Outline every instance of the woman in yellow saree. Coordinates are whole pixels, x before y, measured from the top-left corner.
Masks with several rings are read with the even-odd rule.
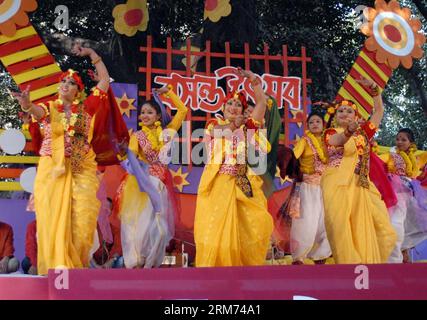
[[[120,163],[128,173],[119,188],[117,199],[116,213],[121,221],[121,233],[124,263],[127,268],[148,268],[159,267],[163,262],[168,244],[175,234],[175,225],[179,226],[179,211],[173,187],[173,180],[168,168],[169,161],[168,154],[171,149],[172,138],[180,128],[187,115],[188,109],[170,87],[153,90],[154,101],[147,101],[141,106],[140,123],[141,129],[132,134],[128,148],[128,158]],[[160,99],[160,95],[170,98],[176,108],[177,112],[173,118],[169,117],[165,108]]]
[[[328,166],[323,175],[321,181],[325,211],[325,226],[335,262],[339,264],[386,263],[388,258],[396,243],[396,235],[391,224],[387,209],[377,189],[369,178],[370,140],[375,133],[382,119],[384,110],[378,86],[371,80],[358,80],[363,85],[371,90],[374,101],[374,112],[369,120],[361,125],[358,121],[357,106],[350,101],[341,101],[334,107],[328,108],[328,113],[335,114],[333,119],[334,127],[325,131],[325,142],[328,153]]]
[[[246,100],[242,93],[232,93],[226,97],[223,109],[224,119],[217,119],[207,125],[207,138],[211,137],[208,147],[210,151],[209,158],[201,178],[198,193],[195,217],[194,232],[196,247],[196,267],[202,267],[263,265],[270,242],[270,237],[273,230],[273,222],[267,208],[267,201],[262,190],[262,179],[249,168],[246,156],[247,144],[249,140],[246,134],[249,128],[258,131],[264,118],[266,106],[266,99],[260,82],[252,72],[240,70],[240,75],[249,78],[252,83],[256,97],[256,105],[251,117],[245,120],[243,113],[246,105]],[[257,134],[253,137],[257,140]]]
[[[90,259],[89,254],[94,238],[100,204],[96,196],[98,188],[96,155],[93,149],[92,143],[95,116],[102,103],[106,103],[110,78],[106,67],[94,50],[76,45],[73,49],[74,54],[81,57],[90,57],[98,75],[99,81],[89,97],[83,101],[84,93],[84,86],[81,79],[75,71],[69,70],[61,75],[58,94],[58,99],[47,104],[34,104],[29,101],[29,87],[21,93],[14,93],[23,110],[29,113],[42,125],[44,132],[34,189],[35,207],[38,230],[38,273],[42,275],[47,274],[49,268],[79,268],[88,267]]]

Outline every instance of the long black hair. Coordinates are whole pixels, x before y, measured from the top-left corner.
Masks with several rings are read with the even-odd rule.
[[[308,123],[313,116],[317,116],[322,119],[323,125],[325,125],[324,114],[319,110],[312,110],[310,114],[308,116],[306,122]]]

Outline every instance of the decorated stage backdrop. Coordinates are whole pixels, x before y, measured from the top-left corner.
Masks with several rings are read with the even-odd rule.
[[[151,88],[171,83],[180,97],[191,110],[176,142],[182,152],[180,160],[170,166],[176,190],[181,195],[184,217],[188,231],[192,230],[195,196],[203,167],[192,162],[191,152],[194,145],[201,142],[201,137],[195,137],[191,134],[211,119],[220,108],[222,100],[228,90],[245,89],[250,99],[252,95],[251,84],[233,74],[233,68],[237,66],[250,70],[255,65],[266,92],[277,100],[283,123],[281,143],[291,147],[302,135],[305,128],[304,120],[311,106],[307,88],[313,84],[306,71],[312,59],[306,55],[306,47],[301,47],[297,56],[288,55],[288,45],[283,45],[281,55],[271,55],[266,43],[261,53],[254,50],[246,43],[242,52],[233,52],[227,41],[222,52],[213,52],[209,40],[204,45],[203,50],[193,44],[188,38],[185,45],[176,50],[171,38],[167,38],[165,47],[154,47],[152,36],[147,36],[146,44],[139,49],[145,63],[135,70],[143,79],[140,84],[113,83],[112,87],[123,116],[130,130],[137,130],[137,116],[139,107],[143,101],[151,99]],[[362,31],[368,38],[337,95],[337,99],[353,99],[366,119],[373,106],[373,102],[366,89],[354,82],[361,76],[372,79],[384,89],[394,70],[401,64],[406,68],[411,68],[413,59],[419,59],[423,54],[421,47],[425,42],[425,36],[420,33],[421,23],[412,17],[409,9],[400,7],[397,1],[386,2],[382,0],[377,0],[374,8],[369,8],[364,11],[369,22],[362,26]],[[31,85],[30,99],[36,103],[54,99],[57,90],[60,68],[29,20],[28,13],[35,11],[38,5],[35,0],[0,1],[0,60],[21,90]],[[31,153],[30,138],[27,132],[9,131],[1,133],[0,141],[7,141],[0,146],[5,153],[0,156],[0,191],[18,192],[24,190],[31,191],[32,186],[29,182],[34,176],[34,171],[38,158]],[[115,28],[118,33],[133,36],[137,31],[147,30],[148,14],[146,1],[129,0],[125,4],[117,6],[112,13],[115,20]],[[230,14],[232,9],[227,1],[206,1],[205,18],[214,22]],[[109,196],[113,196],[124,173],[119,166],[108,168],[107,175]],[[10,202],[9,210],[15,211],[14,223],[22,220],[23,226],[30,215],[24,211],[21,203],[12,210],[14,202]],[[289,182],[278,177],[276,183],[278,191],[274,196],[283,202],[284,191]],[[272,64],[281,64],[281,72],[272,75]],[[289,74],[290,65],[297,66],[298,74]],[[177,56],[184,63],[177,67],[172,63]],[[174,113],[173,106],[166,100],[170,113]],[[155,64],[160,59],[164,60],[161,67]],[[140,21],[133,26],[128,25],[130,21]],[[221,67],[214,70],[219,61]],[[7,217],[0,212],[0,218]]]

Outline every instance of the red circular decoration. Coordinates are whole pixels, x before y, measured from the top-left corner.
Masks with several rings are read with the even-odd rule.
[[[400,32],[395,26],[391,25],[387,25],[384,27],[384,31],[387,38],[391,41],[397,43],[401,41],[402,39],[402,37]]]
[[[129,105],[128,101],[121,101],[120,106],[122,109],[125,109],[129,107]]]
[[[0,5],[4,3],[3,2],[6,0],[0,0]]]
[[[134,9],[127,11],[124,16],[124,19],[127,25],[132,26],[130,27],[135,27],[139,25],[143,19],[143,11],[139,9]]]
[[[174,176],[176,177],[173,177],[173,181],[175,185],[181,185],[183,181],[182,177],[178,176]]]
[[[205,5],[205,9],[208,11],[213,11],[218,5],[218,0],[206,0]]]

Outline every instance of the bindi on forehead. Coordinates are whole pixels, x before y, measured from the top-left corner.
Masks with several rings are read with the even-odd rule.
[[[350,111],[355,112],[353,108],[346,106],[343,106],[339,107],[339,110],[346,111]]]
[[[63,80],[68,81],[69,82],[73,82],[71,83],[76,84],[76,80],[75,82],[74,78],[68,76],[62,79]]]
[[[231,99],[227,101],[229,102],[227,103],[232,104],[234,101],[236,104],[237,105],[242,106],[242,104],[240,100],[235,99]]]

